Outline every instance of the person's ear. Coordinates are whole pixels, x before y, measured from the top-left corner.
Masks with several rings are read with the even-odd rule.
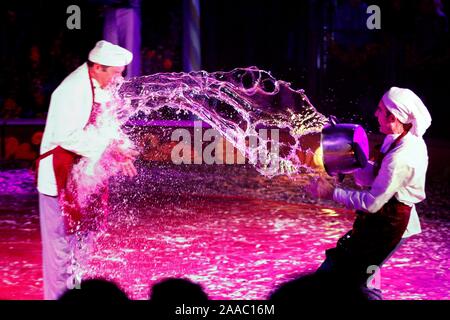
[[[388,122],[394,122],[396,121],[396,117],[392,114],[389,114],[387,118]]]
[[[102,70],[102,66],[98,64],[95,63],[92,68],[94,73],[95,74],[99,74]]]

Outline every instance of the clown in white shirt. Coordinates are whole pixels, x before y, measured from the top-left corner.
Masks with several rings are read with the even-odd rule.
[[[137,153],[120,139],[123,135],[118,122],[111,121],[111,126],[100,125],[104,111],[111,99],[109,92],[110,85],[120,77],[125,68],[132,60],[132,54],[128,50],[102,40],[89,53],[88,62],[82,65],[63,80],[52,95],[41,147],[41,155],[37,162],[37,186],[39,194],[40,222],[43,253],[44,299],[57,299],[70,287],[71,271],[71,257],[73,253],[75,230],[79,230],[80,225],[84,215],[77,204],[76,181],[80,176],[74,175],[74,169],[82,163],[86,164],[85,177],[94,177],[99,173],[93,171],[106,151],[113,155],[110,159],[114,159],[114,166],[125,175],[131,177],[137,174],[133,161]],[[102,196],[95,200],[95,205],[91,206],[90,214],[95,213],[95,207],[105,205],[106,199]]]
[[[425,199],[425,181],[428,164],[427,147],[422,137],[431,123],[431,116],[420,98],[412,90],[393,87],[384,94],[375,113],[380,127],[380,132],[386,135],[377,161],[354,173],[355,180],[359,185],[370,187],[364,191],[345,190],[334,186],[325,179],[314,180],[309,187],[309,193],[318,198],[333,200],[344,205],[348,208],[356,210],[356,217],[352,230],[339,239],[335,248],[326,250],[326,259],[319,268],[317,272],[333,272],[340,277],[346,277],[356,285],[360,285],[365,290],[373,272],[386,261],[406,238],[421,232],[420,224],[415,205]],[[380,290],[367,290],[369,297],[374,299],[381,298]]]

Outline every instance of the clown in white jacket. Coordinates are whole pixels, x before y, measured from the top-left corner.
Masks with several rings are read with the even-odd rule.
[[[71,253],[74,235],[68,233],[65,224],[60,201],[60,197],[66,186],[67,181],[76,159],[86,161],[91,164],[97,162],[103,153],[117,136],[117,132],[107,133],[111,128],[105,128],[95,123],[98,119],[98,107],[107,103],[110,98],[108,88],[122,73],[124,69],[132,60],[132,54],[127,50],[103,40],[98,42],[89,54],[88,61],[73,72],[59,85],[52,95],[41,147],[41,155],[38,161],[38,182],[37,186],[39,193],[41,235],[43,248],[43,260],[44,294],[45,299],[57,299],[69,288]],[[117,157],[120,161],[119,165],[123,173],[128,176],[133,176],[137,173],[133,163],[135,153],[125,153],[125,149],[118,148],[116,153],[124,153]]]

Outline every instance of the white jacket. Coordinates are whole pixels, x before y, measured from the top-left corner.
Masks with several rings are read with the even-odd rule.
[[[104,150],[109,143],[109,139],[98,134],[92,130],[84,130],[90,116],[93,101],[92,92],[89,76],[87,63],[86,62],[65,78],[52,94],[45,128],[41,145],[40,152],[42,154],[58,146],[84,157],[98,157],[99,150]],[[38,175],[38,182],[37,187],[39,192],[48,195],[53,196],[57,196],[57,188],[54,170],[53,169],[53,156],[51,155],[40,161]]]
[[[373,175],[373,164],[370,163],[365,169],[358,171],[355,175],[357,183],[361,185],[369,185],[372,187],[367,191],[352,191],[336,188],[333,195],[334,200],[345,205],[346,207],[373,213],[377,211],[394,196],[399,201],[412,207],[409,222],[406,230],[403,236],[405,238],[421,232],[421,228],[415,205],[425,199],[425,181],[428,164],[428,157],[426,144],[423,139],[408,133],[391,152],[389,152],[383,160],[379,173],[375,178]],[[399,135],[387,135],[381,148],[381,152],[386,152],[391,144]]]

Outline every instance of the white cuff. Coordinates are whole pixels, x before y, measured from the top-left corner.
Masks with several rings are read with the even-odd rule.
[[[346,205],[346,191],[340,188],[335,188],[333,192],[333,200],[336,202]]]

